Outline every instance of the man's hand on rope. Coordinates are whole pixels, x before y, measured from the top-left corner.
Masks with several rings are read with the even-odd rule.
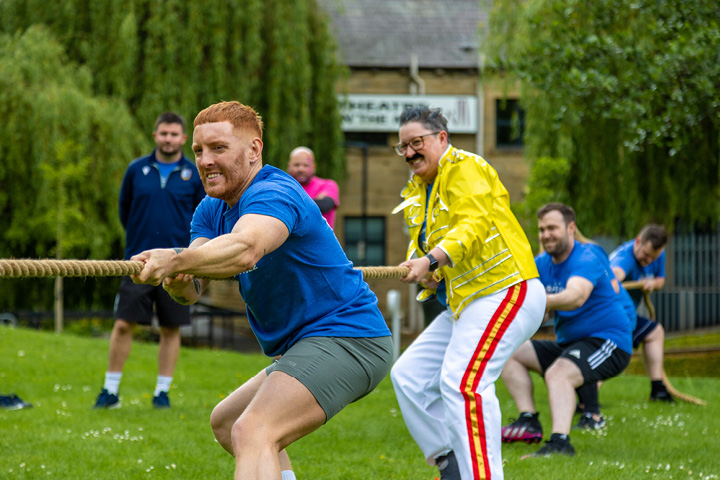
[[[135,284],[149,284],[157,286],[166,278],[174,276],[174,272],[172,268],[173,261],[179,254],[173,249],[155,249],[142,252],[132,257],[131,260],[136,261],[140,261],[144,263],[143,269],[136,275],[132,275],[131,278]]]
[[[202,293],[203,289],[200,280],[193,275],[189,274],[178,274],[173,277],[167,277],[162,281],[162,285],[165,291],[178,303],[185,305],[196,303]]]
[[[417,283],[421,281],[426,287],[433,288],[429,284],[433,283],[432,274],[429,270],[429,260],[423,256],[421,258],[413,259],[403,262],[398,266],[409,268],[409,272],[406,276],[401,278],[401,281],[405,283]]]

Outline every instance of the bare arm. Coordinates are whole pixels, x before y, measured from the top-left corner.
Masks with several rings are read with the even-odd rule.
[[[234,226],[232,232],[204,242],[196,248],[185,249],[178,253],[173,249],[158,249],[146,251],[134,256],[133,260],[145,262],[143,269],[138,275],[133,277],[134,282],[158,285],[166,278],[180,273],[219,278],[230,277],[253,268],[262,257],[278,248],[289,237],[289,231],[283,222],[273,217],[254,214],[248,214],[242,216]]]
[[[166,277],[162,283],[163,287],[174,300],[180,304],[187,305],[197,303],[210,282],[208,279],[197,279],[194,275],[181,273],[173,277]],[[210,240],[206,238],[198,238],[191,243],[189,248],[197,248]],[[175,248],[176,253],[179,254],[186,249],[180,248]]]
[[[617,267],[612,267],[612,270],[615,275],[615,276],[619,282],[623,282],[625,280],[626,276],[626,272],[621,268],[616,266]]]
[[[655,277],[657,278],[648,279],[644,280],[643,291],[651,292],[656,290],[663,289],[665,282],[665,277]]]
[[[565,290],[561,292],[547,295],[547,310],[567,311],[574,310],[581,307],[588,299],[594,287],[590,281],[582,277],[574,276],[568,280]]]

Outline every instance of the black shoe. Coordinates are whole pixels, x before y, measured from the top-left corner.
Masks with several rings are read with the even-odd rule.
[[[445,455],[436,457],[435,461],[440,471],[440,480],[461,480],[458,463],[453,451],[451,451]]]
[[[32,404],[24,402],[15,394],[11,394],[8,396],[0,395],[0,407],[9,410],[15,410],[28,408],[32,408]]]
[[[502,441],[508,443],[518,441],[523,441],[527,443],[539,443],[542,439],[543,434],[542,427],[538,418],[539,413],[522,412],[518,419],[501,429],[501,433]]]
[[[101,392],[98,396],[94,408],[97,409],[112,409],[120,407],[120,403],[118,395],[113,394],[109,393],[107,389],[103,388]]]
[[[561,455],[574,456],[576,451],[570,443],[568,435],[563,439],[557,434],[553,434],[543,447],[542,447],[535,453],[522,457],[523,459],[531,457],[547,457],[553,455]]]
[[[170,403],[169,398],[167,392],[161,391],[158,396],[153,397],[153,407],[157,409],[170,408]]]
[[[606,422],[603,416],[601,414],[599,420],[594,419],[591,413],[585,413],[577,424],[572,427],[572,429],[577,430],[598,430],[602,429],[606,427]]]
[[[650,401],[660,401],[670,403],[674,403],[675,401],[671,394],[666,390],[660,390],[652,392],[650,397]]]

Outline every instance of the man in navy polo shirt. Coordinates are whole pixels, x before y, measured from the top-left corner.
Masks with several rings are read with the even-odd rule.
[[[204,189],[195,164],[184,156],[182,148],[187,138],[184,119],[176,113],[168,112],[158,116],[153,133],[156,147],[151,154],[133,160],[127,168],[121,187],[119,202],[120,219],[126,231],[125,259],[150,248],[187,246],[190,240],[189,229],[193,212],[205,195]],[[121,406],[118,392],[124,364],[130,352],[135,324],[150,324],[155,304],[160,330],[157,382],[153,398],[154,408],[168,408],[170,404],[168,394],[181,345],[179,326],[191,324],[189,306],[177,304],[161,287],[146,285],[135,285],[129,277],[123,277],[115,305],[116,318],[110,340],[108,367],[103,388],[96,400],[95,408],[115,408]]]

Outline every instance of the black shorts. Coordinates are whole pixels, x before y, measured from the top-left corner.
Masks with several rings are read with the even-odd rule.
[[[585,383],[595,382],[616,376],[626,368],[632,355],[620,349],[612,342],[605,339],[593,337],[587,337],[568,344],[561,345],[554,341],[531,340],[538,358],[543,374],[557,358],[561,357],[570,360],[578,366],[582,373]]]
[[[156,286],[133,283],[130,277],[123,277],[115,302],[114,314],[116,319],[121,319],[130,323],[136,323],[146,325],[151,325],[154,304],[160,326],[175,328],[186,325],[190,325],[190,306],[177,303],[161,286]]]
[[[638,315],[637,318],[636,328],[633,332],[633,348],[638,348],[639,346],[652,331],[657,327],[657,323],[647,318]]]

